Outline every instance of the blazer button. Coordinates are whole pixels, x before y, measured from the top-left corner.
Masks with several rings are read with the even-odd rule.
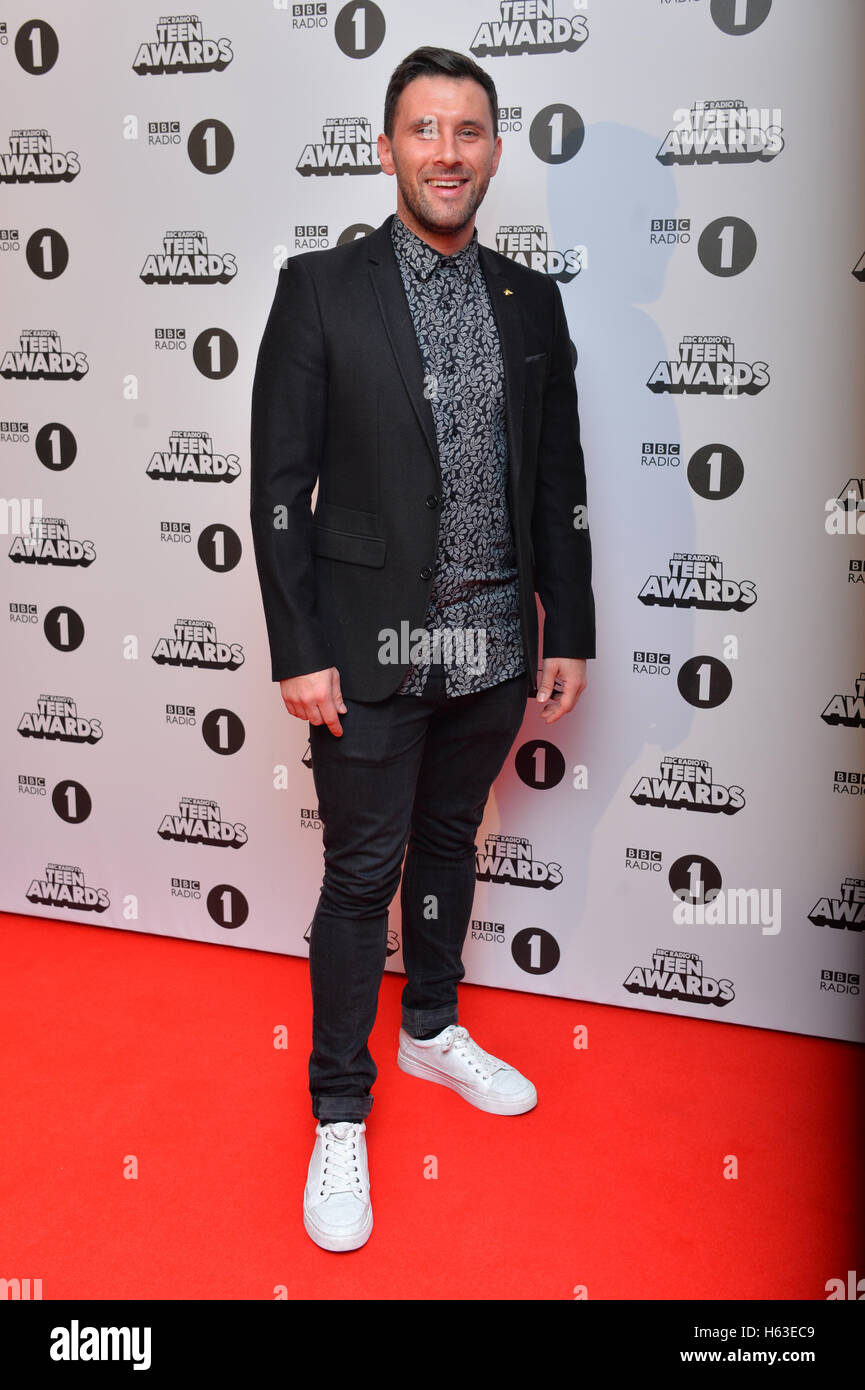
[[[428,566],[424,566],[420,572],[420,576],[422,580],[428,580],[432,575],[432,569]]]
[[[431,509],[436,507],[438,503],[438,497],[433,494],[429,494],[426,499],[426,505]]]

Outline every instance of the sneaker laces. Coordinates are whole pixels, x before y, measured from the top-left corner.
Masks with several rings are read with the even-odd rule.
[[[443,1053],[449,1051],[452,1047],[471,1064],[484,1080],[488,1080],[498,1071],[506,1068],[506,1064],[483,1050],[471,1037],[466,1028],[451,1024],[445,1034],[442,1046]]]
[[[363,1180],[358,1150],[359,1125],[340,1122],[336,1124],[322,1126],[322,1160],[320,1196],[325,1197],[339,1193],[346,1193],[363,1197]]]

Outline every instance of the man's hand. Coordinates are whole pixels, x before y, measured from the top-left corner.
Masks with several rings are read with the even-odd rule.
[[[549,726],[574,707],[580,695],[587,685],[586,672],[586,661],[582,659],[554,658],[543,658],[542,678],[538,692],[537,701],[542,707],[541,716]],[[555,679],[560,682],[561,690],[552,698]]]
[[[335,667],[286,679],[279,682],[282,696],[288,712],[294,716],[316,725],[326,724],[334,735],[342,736],[343,731],[338,715],[348,712],[341,693],[339,674]]]

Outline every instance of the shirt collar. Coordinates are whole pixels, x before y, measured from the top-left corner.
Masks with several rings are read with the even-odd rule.
[[[393,242],[399,258],[411,268],[420,279],[427,281],[441,264],[453,265],[465,280],[478,266],[478,244],[477,229],[473,230],[471,241],[458,252],[451,255],[442,254],[407,227],[398,214],[394,214],[391,229]]]

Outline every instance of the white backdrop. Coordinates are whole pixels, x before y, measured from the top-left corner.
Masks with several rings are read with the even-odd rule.
[[[468,981],[839,1038],[860,1039],[865,877],[863,862],[863,391],[865,192],[862,153],[865,8],[856,0],[679,0],[391,3],[202,3],[188,16],[107,0],[13,4],[0,27],[0,455],[5,515],[2,906],[7,910],[302,956],[321,878],[321,838],[304,726],[286,715],[270,671],[248,523],[249,398],[256,353],[283,256],[377,227],[395,206],[395,185],[374,163],[387,77],[422,42],[472,52],[498,84],[505,155],[478,218],[480,239],[559,277],[576,351],[594,549],[600,650],[578,710],[547,730],[531,704],[478,838],[478,887],[465,959]],[[396,907],[388,968],[402,968]]]

